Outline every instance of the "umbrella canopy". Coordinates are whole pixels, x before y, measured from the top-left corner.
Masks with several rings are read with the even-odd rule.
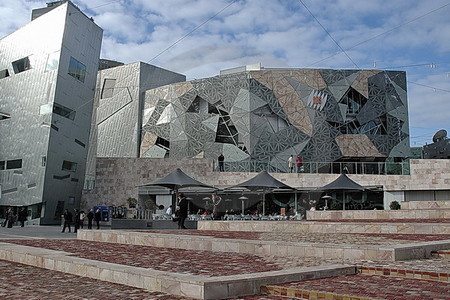
[[[188,187],[200,187],[215,188],[205,184],[189,176],[185,173],[179,168],[176,169],[164,177],[159,179],[152,183],[143,186],[161,186],[169,188],[176,191],[181,188]]]
[[[264,190],[279,189],[293,189],[293,188],[281,182],[273,177],[268,173],[265,171],[263,171],[253,178],[244,182],[231,187],[229,188],[236,188],[240,187],[245,188],[252,190],[262,189]]]
[[[348,177],[346,174],[342,173],[339,177],[332,182],[320,188],[318,188],[318,190],[325,191],[343,191],[343,210],[345,210],[345,199],[346,199],[345,195],[345,191],[365,191],[364,187],[360,185]]]
[[[365,191],[364,187],[360,185],[351,179],[345,174],[341,174],[337,179],[330,183],[318,189],[324,191],[331,191],[346,190],[361,191]]]
[[[246,188],[250,190],[254,190],[263,189],[263,216],[265,213],[265,195],[266,191],[269,191],[275,189],[293,189],[293,188],[281,182],[273,177],[266,171],[263,171],[253,178],[244,182],[231,187],[228,189],[239,188]]]

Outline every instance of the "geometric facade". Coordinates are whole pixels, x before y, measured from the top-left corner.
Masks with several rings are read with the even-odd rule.
[[[169,85],[147,91],[145,97],[141,150],[141,157],[204,157],[216,159],[222,152],[228,162],[247,162],[261,165],[261,170],[270,166],[283,172],[290,154],[300,155],[308,162],[371,161],[398,161],[409,156],[409,135],[406,84],[406,73],[398,71],[362,70],[294,69],[262,69],[254,71],[245,71]]]
[[[137,62],[129,64],[106,69],[99,71],[97,77],[97,86],[95,97],[89,146],[88,165],[86,175],[86,189],[92,188],[91,184],[95,179],[95,165],[97,157],[128,157],[135,158],[139,157],[141,139],[142,115],[145,91],[151,89],[165,85],[186,80],[185,75],[180,74],[141,62]]]
[[[30,218],[41,224],[59,223],[63,209],[78,207],[84,182],[85,164],[87,154],[95,84],[102,38],[102,29],[70,2],[66,2],[38,17],[20,29],[0,40],[0,214],[9,206],[17,208],[21,206],[28,208]]]

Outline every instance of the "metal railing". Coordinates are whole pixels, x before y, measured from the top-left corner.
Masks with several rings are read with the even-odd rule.
[[[304,162],[302,168],[294,166],[292,173],[328,174],[339,174],[343,173],[354,174],[385,175],[410,175],[410,165],[408,160],[403,162]],[[224,162],[224,166],[225,172],[258,172],[265,171],[275,173],[291,173],[289,168],[287,162],[260,161],[250,160],[251,161]],[[218,166],[216,165],[214,170],[218,172]]]

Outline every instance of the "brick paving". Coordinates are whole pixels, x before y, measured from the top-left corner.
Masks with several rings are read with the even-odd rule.
[[[247,254],[178,249],[110,243],[106,243],[78,240],[38,239],[40,240],[8,240],[4,239],[3,242],[48,249],[68,252],[77,257],[125,265],[186,274],[209,276],[211,277],[272,271],[286,269],[294,267],[306,267],[324,265],[329,265],[343,262],[336,260],[320,259],[314,258],[290,260],[278,257],[265,257]]]
[[[266,291],[280,295],[297,295],[312,299],[330,299],[334,295],[351,295],[353,299],[365,299],[369,298],[376,299],[389,299],[396,300],[400,299],[409,300],[422,300],[433,299],[450,300],[450,284],[448,283],[417,279],[400,278],[372,275],[357,274],[353,275],[319,279],[283,284],[267,287]]]
[[[395,234],[357,233],[317,233],[265,232],[233,231],[217,231],[195,230],[164,230],[163,232],[159,231],[138,231],[141,232],[147,232],[180,235],[185,235],[206,236],[218,238],[255,240],[295,242],[320,243],[344,244],[365,245],[390,245],[405,244],[413,242],[424,242],[446,240],[450,240],[450,235],[446,234],[439,235],[435,234]]]

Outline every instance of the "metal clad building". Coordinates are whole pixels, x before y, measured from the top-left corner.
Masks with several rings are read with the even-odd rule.
[[[84,181],[85,163],[87,154],[95,86],[103,31],[89,18],[70,2],[66,2],[37,18],[15,32],[1,39],[0,44],[0,181],[1,190],[0,209],[10,206],[27,206],[32,218],[38,220],[43,224],[58,223],[64,207],[73,208],[78,206]]]
[[[312,162],[357,161],[400,161],[409,156],[409,135],[406,84],[406,73],[399,71],[306,69],[260,69],[254,67],[222,72],[219,76],[164,86],[146,92],[144,111],[143,138],[141,145],[141,157],[203,157],[216,159],[220,153],[224,153],[226,161],[241,164],[236,170],[245,171],[243,162],[260,163],[260,170],[269,169],[282,172],[287,171],[287,159],[292,154],[302,156],[304,160]],[[234,170],[231,164],[228,170]]]

